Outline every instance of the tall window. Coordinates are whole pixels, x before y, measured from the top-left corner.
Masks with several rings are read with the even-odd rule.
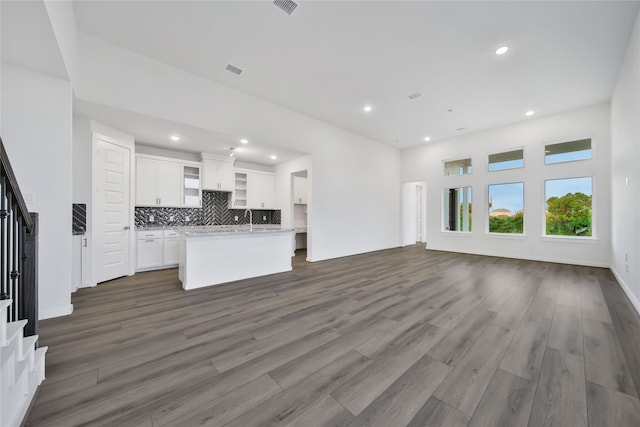
[[[488,205],[489,211],[489,233],[523,234],[524,226],[524,183],[513,183],[489,185],[488,190],[489,201]]]
[[[580,160],[587,160],[592,158],[591,139],[582,139],[584,140],[579,140],[553,144],[545,145],[545,165]]]
[[[462,159],[444,162],[444,175],[448,176],[467,175],[472,173],[472,161],[470,157],[466,159]]]
[[[513,151],[491,154],[488,157],[488,169],[490,172],[510,169],[520,168],[524,167],[524,149],[513,150]]]
[[[548,180],[545,183],[546,215],[546,235],[559,236],[581,236],[585,237],[592,236],[592,177],[575,178]]]
[[[453,231],[470,232],[472,228],[472,187],[468,187],[450,188],[444,189],[443,196],[444,196],[443,229],[447,231]]]

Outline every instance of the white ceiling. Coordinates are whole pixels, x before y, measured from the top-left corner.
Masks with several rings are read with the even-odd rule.
[[[250,141],[246,144],[242,144],[234,137],[190,126],[91,102],[74,99],[73,109],[75,115],[100,122],[109,125],[134,136],[137,143],[159,147],[165,149],[198,154],[203,152],[227,156],[230,154],[230,148],[234,148],[234,156],[238,161],[267,165],[274,165],[292,160],[305,155],[305,153],[262,144],[257,144]],[[173,135],[179,135],[180,141],[174,141],[169,138]],[[277,159],[271,159],[270,155],[275,155]]]
[[[79,30],[234,88],[402,149],[421,144],[427,134],[435,141],[459,134],[525,120],[524,112],[535,109],[537,117],[610,100],[638,9],[638,2],[591,1],[547,2],[490,2],[302,1],[290,17],[267,1],[126,1],[106,2],[93,1],[74,3]],[[239,77],[224,70],[228,62],[245,70]],[[502,44],[511,47],[505,56],[497,56],[493,51]],[[362,108],[366,103],[373,106],[373,112],[364,115]],[[418,91],[424,96],[410,101],[408,95]]]
[[[0,37],[0,49],[2,61],[27,68],[31,70],[62,79],[68,79],[67,71],[58,48],[54,34],[44,3],[33,1],[20,2],[3,0],[1,6],[2,11],[0,25],[3,37]]]

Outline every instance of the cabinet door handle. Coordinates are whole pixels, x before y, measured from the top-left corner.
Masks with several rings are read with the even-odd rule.
[[[124,226],[123,230],[124,228],[124,230],[128,230],[131,228],[128,226]]]
[[[155,239],[147,239],[149,240],[145,240],[145,242],[155,242]]]

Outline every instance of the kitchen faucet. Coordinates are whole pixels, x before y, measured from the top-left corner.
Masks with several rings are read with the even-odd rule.
[[[247,215],[248,212],[250,216],[250,231],[252,231],[252,213],[251,209],[246,209],[244,215],[245,219]]]

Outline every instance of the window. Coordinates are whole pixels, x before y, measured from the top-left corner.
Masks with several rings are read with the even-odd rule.
[[[451,161],[444,161],[444,175],[447,176],[468,175],[472,173],[472,163],[471,158],[466,158],[468,159],[463,159]]]
[[[587,177],[576,178],[549,180],[545,182],[546,215],[546,235],[557,236],[592,236],[592,177]]]
[[[489,154],[489,167],[488,169],[490,172],[524,167],[523,149],[520,149],[511,151],[493,154]]]
[[[488,206],[489,212],[489,233],[523,234],[524,226],[524,183],[513,183],[489,185],[488,190],[489,202]]]
[[[556,144],[545,145],[545,165],[580,160],[587,160],[592,158],[591,139],[584,139]]]
[[[472,187],[465,187],[444,189],[444,196],[443,229],[447,231],[453,231],[470,232],[472,228]]]

